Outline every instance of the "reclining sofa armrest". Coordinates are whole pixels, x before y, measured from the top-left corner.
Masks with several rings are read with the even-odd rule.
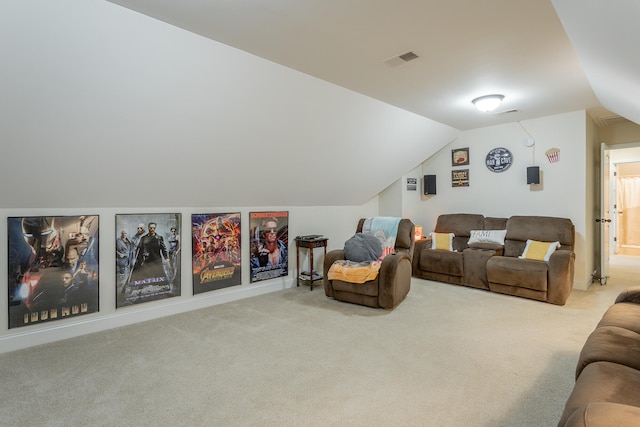
[[[624,290],[619,294],[614,303],[630,302],[631,303],[640,304],[640,286],[635,286]]]
[[[415,242],[413,255],[412,260],[412,272],[420,272],[420,255],[424,249],[430,249],[432,244],[432,239],[422,239]]]
[[[383,259],[380,268],[378,279],[378,290],[379,306],[386,309],[391,309],[400,303],[410,288],[410,284],[412,273],[412,260],[408,253],[401,252],[388,255]]]
[[[328,272],[331,266],[335,261],[340,260],[344,260],[345,258],[344,249],[337,249],[328,252],[324,258],[323,271],[323,283],[325,291],[326,296],[330,297],[334,296],[333,288],[328,278]]]
[[[611,426],[622,427],[632,427],[640,425],[640,408],[630,405],[607,402],[590,402],[577,409],[567,420],[565,424],[559,425],[559,427],[607,427]]]
[[[547,302],[559,305],[564,305],[573,287],[575,257],[575,253],[569,250],[557,250],[551,256],[548,262]]]

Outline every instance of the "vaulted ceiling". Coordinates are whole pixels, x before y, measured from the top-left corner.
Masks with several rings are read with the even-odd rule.
[[[28,159],[33,177],[21,185],[5,186],[2,193],[4,207],[138,206],[292,206],[359,205],[367,202],[452,140],[462,131],[585,109],[602,125],[625,118],[640,124],[640,60],[634,51],[640,40],[635,21],[640,14],[638,0],[446,0],[116,0],[16,1],[2,2],[0,50],[6,59],[1,71],[4,81],[0,140],[9,141],[0,159],[0,178],[7,183],[24,173],[24,164],[14,159]],[[146,185],[143,198],[137,191],[120,191],[154,174],[154,165],[172,162],[171,178]],[[494,113],[479,113],[470,102],[474,97],[495,92],[505,95],[504,104]],[[50,180],[50,165],[66,165],[56,172],[60,183],[74,182],[75,190],[60,198],[57,192],[42,192],[41,184]],[[210,182],[194,186],[191,171],[201,171],[209,178],[224,177],[224,184],[216,180],[215,195],[204,196]],[[309,173],[309,159],[324,167],[321,179],[308,183],[299,178]],[[96,162],[76,162],[69,168],[73,153],[91,153]],[[125,157],[141,167],[113,169]],[[264,165],[273,165],[267,178],[273,185],[265,185]]]
[[[640,3],[633,0],[621,0],[611,3],[594,0],[446,0],[389,0],[373,2],[369,0],[279,0],[266,2],[262,0],[110,0],[118,4],[182,28],[462,130],[584,109],[596,118],[605,119],[619,115],[640,123],[639,89],[640,61],[632,52],[640,40],[634,21],[640,14]],[[496,112],[488,114],[475,111],[470,99],[490,93],[505,94],[504,102]]]

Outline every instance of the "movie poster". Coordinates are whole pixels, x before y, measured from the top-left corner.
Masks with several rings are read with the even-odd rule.
[[[99,216],[48,216],[8,217],[8,284],[9,328],[13,328],[78,316],[99,311]]]
[[[288,212],[249,212],[250,222],[251,244],[250,251],[251,257],[250,261],[251,271],[250,282],[254,282],[288,275]]]
[[[196,294],[241,284],[241,253],[240,249],[241,233],[241,226],[240,213],[222,213],[218,214],[192,214],[192,253],[193,293]]]
[[[160,214],[116,214],[116,243],[115,247],[116,269],[116,304],[117,308],[181,295],[180,255],[181,251],[181,213],[162,213]]]

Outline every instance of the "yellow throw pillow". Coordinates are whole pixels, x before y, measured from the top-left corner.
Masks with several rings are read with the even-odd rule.
[[[444,250],[453,251],[452,242],[453,244],[454,233],[438,233],[432,232],[431,234],[432,244],[431,249],[437,249]]]
[[[550,257],[560,245],[559,241],[553,242],[543,242],[531,240],[527,240],[523,253],[519,258],[527,259],[544,261],[548,261]]]

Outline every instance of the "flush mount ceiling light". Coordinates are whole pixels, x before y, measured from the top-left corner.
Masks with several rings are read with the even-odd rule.
[[[471,101],[479,111],[486,112],[490,112],[496,109],[500,105],[504,98],[504,95],[496,94],[490,94],[492,95],[487,95],[476,98]]]

